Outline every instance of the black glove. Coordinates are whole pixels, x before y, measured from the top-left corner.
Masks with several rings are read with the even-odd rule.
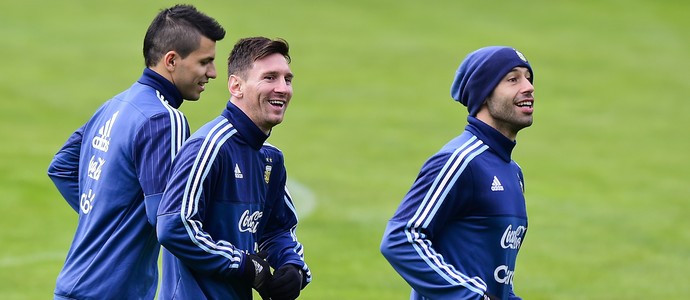
[[[289,263],[278,268],[275,272],[269,286],[271,300],[292,300],[297,299],[302,288],[302,284],[303,276],[301,270],[296,266]]]
[[[253,288],[258,292],[263,299],[269,299],[268,294],[269,285],[272,276],[270,270],[270,266],[266,260],[267,253],[263,251],[256,254],[247,254],[243,272],[246,279],[251,283]]]
[[[488,293],[489,292],[485,292],[485,294],[484,294],[482,299],[485,300],[500,300],[500,298],[498,298],[498,297]]]

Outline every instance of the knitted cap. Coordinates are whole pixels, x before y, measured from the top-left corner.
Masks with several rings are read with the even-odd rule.
[[[492,92],[504,76],[516,67],[526,67],[532,75],[529,82],[533,81],[534,75],[531,67],[524,55],[518,51],[511,47],[499,46],[489,46],[477,50],[469,54],[463,61],[456,72],[450,91],[452,98],[466,106],[470,116],[475,116],[486,99]]]

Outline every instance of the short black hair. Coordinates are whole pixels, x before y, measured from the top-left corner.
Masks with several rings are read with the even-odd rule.
[[[214,19],[200,12],[193,5],[178,5],[169,8],[161,10],[149,26],[144,39],[143,51],[146,67],[154,67],[167,51],[175,51],[183,58],[199,48],[202,35],[214,41],[222,40],[226,33],[222,26]]]
[[[238,75],[243,76],[245,71],[250,69],[255,61],[276,53],[283,55],[289,64],[291,62],[291,58],[289,54],[289,44],[284,39],[278,38],[274,40],[264,37],[250,37],[240,39],[234,46],[228,58],[228,76],[235,74]]]

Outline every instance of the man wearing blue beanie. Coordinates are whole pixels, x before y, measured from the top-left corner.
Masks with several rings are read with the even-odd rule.
[[[468,111],[468,123],[463,133],[449,142],[424,163],[414,183],[388,224],[381,245],[381,253],[412,288],[411,299],[522,299],[514,294],[513,285],[517,255],[526,233],[528,224],[524,194],[524,178],[521,168],[510,158],[518,131],[532,124],[534,99],[533,71],[526,57],[512,47],[492,46],[479,49],[469,54],[460,65],[451,86],[451,97],[466,106]]]

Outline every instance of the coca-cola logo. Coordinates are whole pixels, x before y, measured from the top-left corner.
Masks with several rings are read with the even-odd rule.
[[[256,211],[252,213],[247,209],[242,215],[239,220],[238,227],[240,232],[245,232],[256,233],[259,221],[263,215],[263,211]]]
[[[502,237],[501,242],[501,247],[505,249],[519,249],[524,235],[527,229],[525,226],[518,226],[513,231],[512,225],[508,225]]]
[[[505,265],[501,265],[494,270],[494,279],[499,283],[507,285],[513,285],[514,271],[514,270],[509,269],[509,267]]]

